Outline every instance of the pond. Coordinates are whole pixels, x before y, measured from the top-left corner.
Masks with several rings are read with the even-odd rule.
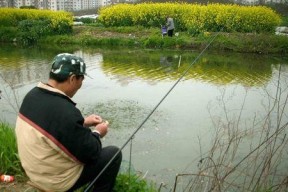
[[[213,175],[208,168],[211,162],[224,166],[225,170],[218,172],[221,176],[243,159],[244,166],[236,166],[252,170],[247,165],[252,159],[245,159],[247,154],[253,153],[249,158],[255,157],[253,150],[258,147],[257,157],[262,159],[268,154],[282,154],[281,159],[286,159],[288,155],[286,138],[288,117],[287,99],[288,91],[288,56],[261,55],[230,53],[206,52],[194,63],[200,52],[194,51],[183,51],[93,48],[79,48],[70,46],[56,47],[38,47],[26,49],[8,45],[1,45],[0,56],[0,88],[1,92],[0,107],[0,120],[14,126],[18,110],[22,100],[26,93],[40,81],[47,82],[51,61],[56,54],[63,52],[73,53],[84,58],[87,65],[87,72],[91,78],[86,77],[81,88],[73,98],[80,110],[86,115],[93,113],[99,114],[110,122],[110,131],[103,141],[103,146],[112,144],[121,147],[158,104],[160,104],[123,150],[124,156],[123,167],[127,169],[129,159],[131,159],[133,171],[140,172],[143,177],[157,182],[157,186],[161,184],[162,190],[169,190],[173,187],[176,174],[191,174],[189,179],[200,173]],[[287,176],[288,168],[287,161],[278,162],[278,157],[273,164],[274,168],[268,171],[267,177],[270,181],[277,168],[277,175]],[[184,178],[177,188],[181,192],[188,185]],[[244,181],[243,177],[233,173],[232,177]],[[267,142],[271,142],[273,138],[274,148],[269,148]],[[263,161],[257,163],[256,157],[255,165],[263,166]],[[190,66],[192,68],[177,82]],[[170,89],[171,92],[164,98]]]

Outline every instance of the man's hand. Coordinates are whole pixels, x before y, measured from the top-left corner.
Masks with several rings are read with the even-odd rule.
[[[102,123],[103,120],[102,119],[100,116],[93,114],[89,116],[84,119],[84,123],[83,126],[86,127],[95,126],[101,123]]]
[[[96,124],[95,131],[96,132],[100,135],[101,138],[105,136],[106,135],[108,131],[108,127],[109,123],[108,121],[105,121],[101,123],[97,125]]]

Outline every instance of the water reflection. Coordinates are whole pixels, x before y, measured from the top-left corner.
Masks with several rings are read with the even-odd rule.
[[[147,81],[150,84],[155,84],[160,81],[176,81],[180,76],[189,66],[198,55],[198,53],[190,52],[138,51],[140,50],[132,51],[118,50],[114,51],[88,52],[75,49],[74,53],[84,58],[88,66],[87,69],[92,71],[96,68],[101,68],[106,74],[119,81],[124,86],[135,80],[140,79]],[[195,64],[185,77],[186,80],[190,79],[194,79],[215,84],[223,85],[232,83],[241,84],[247,86],[260,86],[266,84],[272,76],[271,64],[276,61],[262,57],[257,57],[253,55],[229,54],[210,54],[202,55],[199,61]],[[1,77],[5,82],[14,87],[20,86],[26,83],[30,83],[44,79],[46,79],[50,68],[50,63],[52,59],[57,52],[43,49],[30,49],[12,48],[8,46],[1,49],[0,54]]]
[[[247,59],[235,54],[236,58],[225,55],[216,55],[210,54],[208,55],[204,55],[192,68],[185,77],[186,80],[191,79],[195,79],[221,85],[232,83],[242,84],[246,86],[260,86],[266,83],[271,77],[271,61],[264,62],[258,59],[258,62],[255,58]],[[183,53],[179,54],[171,53],[166,55],[162,55],[156,52],[149,52],[149,58],[144,54],[137,55],[133,57],[131,54],[123,54],[116,57],[108,53],[104,54],[103,70],[111,75],[114,75],[120,77],[124,76],[135,79],[140,78],[146,80],[162,81],[171,80],[175,81],[189,66],[197,55],[197,53]]]

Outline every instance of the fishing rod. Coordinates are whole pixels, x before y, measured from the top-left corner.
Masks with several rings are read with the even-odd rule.
[[[139,126],[131,135],[118,151],[115,154],[105,166],[99,173],[95,178],[87,187],[84,192],[88,192],[90,189],[103,173],[116,157],[126,146],[129,142],[129,141],[133,139],[136,134],[142,127],[150,117],[156,110],[160,105],[166,98],[170,93],[183,78],[188,72],[192,67],[198,60],[208,48],[215,39],[219,34],[221,32],[219,32],[215,34],[211,40],[201,52],[194,60],[189,66],[182,74],[178,79],[167,92],[158,103],[152,110],[148,115],[142,122]]]

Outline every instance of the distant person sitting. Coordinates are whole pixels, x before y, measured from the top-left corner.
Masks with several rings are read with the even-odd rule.
[[[174,28],[174,23],[173,18],[172,18],[168,16],[166,19],[167,24],[166,22],[166,24],[169,38],[170,37],[174,36],[173,35],[173,33],[175,26]]]

